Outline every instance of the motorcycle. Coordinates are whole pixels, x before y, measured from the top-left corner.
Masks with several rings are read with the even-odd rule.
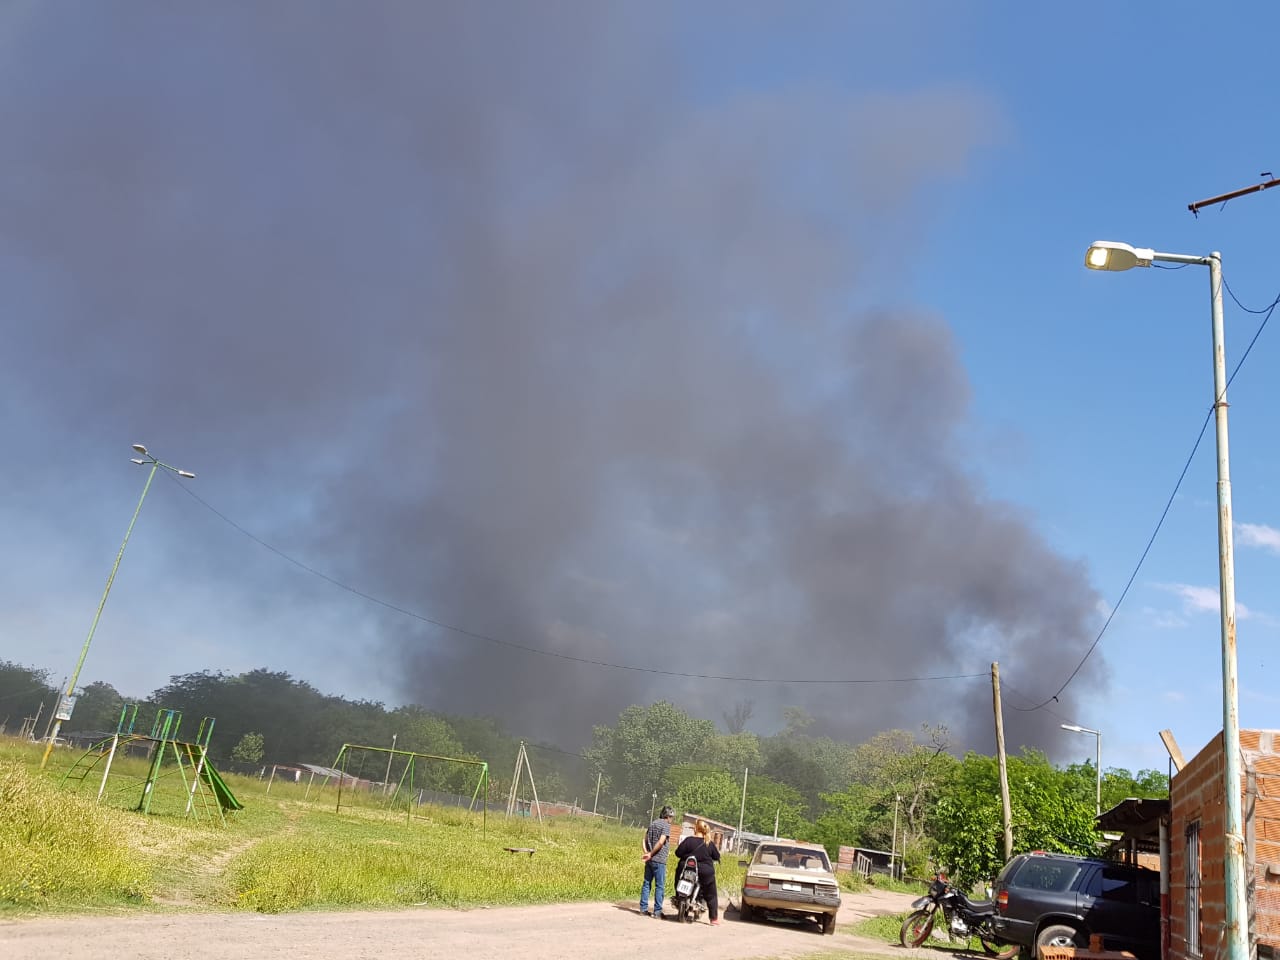
[[[920,947],[933,932],[938,916],[942,915],[948,938],[967,944],[971,938],[977,937],[983,950],[988,956],[1004,960],[1015,956],[1020,948],[1015,944],[1006,944],[996,937],[992,924],[994,913],[994,903],[972,901],[950,884],[945,875],[939,873],[931,884],[927,895],[912,903],[913,911],[905,918],[900,931],[900,941],[903,946]]]
[[[706,903],[701,898],[701,887],[699,882],[697,861],[692,855],[683,861],[676,880],[674,900],[677,920],[691,923],[699,919],[706,908]]]

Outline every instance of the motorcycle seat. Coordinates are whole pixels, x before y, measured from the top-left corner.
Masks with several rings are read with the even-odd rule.
[[[958,890],[952,892],[966,907],[970,911],[976,913],[993,913],[995,908],[994,901],[975,901],[971,900]]]

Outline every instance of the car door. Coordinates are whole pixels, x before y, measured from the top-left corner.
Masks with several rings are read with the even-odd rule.
[[[1133,867],[1116,864],[1106,864],[1096,870],[1081,893],[1081,904],[1085,921],[1091,931],[1103,935],[1105,949],[1128,950],[1141,955],[1148,953],[1152,932],[1158,937],[1158,912],[1153,931],[1151,904],[1142,902],[1141,894],[1149,896],[1150,883],[1141,883],[1140,872]]]

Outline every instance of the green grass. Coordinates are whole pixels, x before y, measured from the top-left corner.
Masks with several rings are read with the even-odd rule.
[[[56,750],[47,771],[39,771],[39,747],[0,739],[0,910],[72,910],[102,905],[278,911],[328,907],[365,907],[428,904],[447,906],[498,905],[591,900],[637,900],[643,872],[636,830],[588,819],[510,819],[490,813],[485,825],[479,814],[451,808],[423,807],[411,819],[368,801],[335,813],[335,792],[275,781],[268,795],[265,781],[232,775],[223,777],[246,809],[221,817],[186,818],[186,788],[174,767],[158,782],[150,816],[135,812],[147,766],[140,759],[118,758],[103,803],[95,802],[102,767],[82,780],[63,779],[80,753]],[[740,888],[742,872],[730,854],[719,870],[722,897]],[[535,855],[508,853],[503,847],[535,847]]]
[[[136,856],[122,837],[128,831],[127,814],[97,808],[92,802],[64,794],[50,782],[29,776],[22,764],[8,757],[0,759],[0,903],[18,907],[90,905],[145,901],[153,881],[153,873],[142,859]]]
[[[868,918],[846,928],[848,932],[870,939],[878,940],[897,946],[901,945],[900,934],[901,926],[907,915],[908,914],[885,915]],[[967,941],[956,939],[942,939],[932,936],[926,942],[925,946],[942,950],[962,951],[982,955],[983,951],[977,937],[972,937]],[[935,924],[945,924],[943,918],[939,916]]]
[[[900,943],[899,937],[901,926],[905,918],[904,914],[871,917],[847,928],[849,932],[870,939],[880,940],[886,943],[896,944]]]

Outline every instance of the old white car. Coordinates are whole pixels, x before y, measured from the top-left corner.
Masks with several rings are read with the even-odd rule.
[[[841,902],[839,886],[824,848],[819,845],[786,841],[767,841],[759,845],[750,861],[741,861],[746,870],[740,904],[740,916],[746,921],[762,915],[790,919],[814,919],[824,934],[834,934],[837,912]]]

